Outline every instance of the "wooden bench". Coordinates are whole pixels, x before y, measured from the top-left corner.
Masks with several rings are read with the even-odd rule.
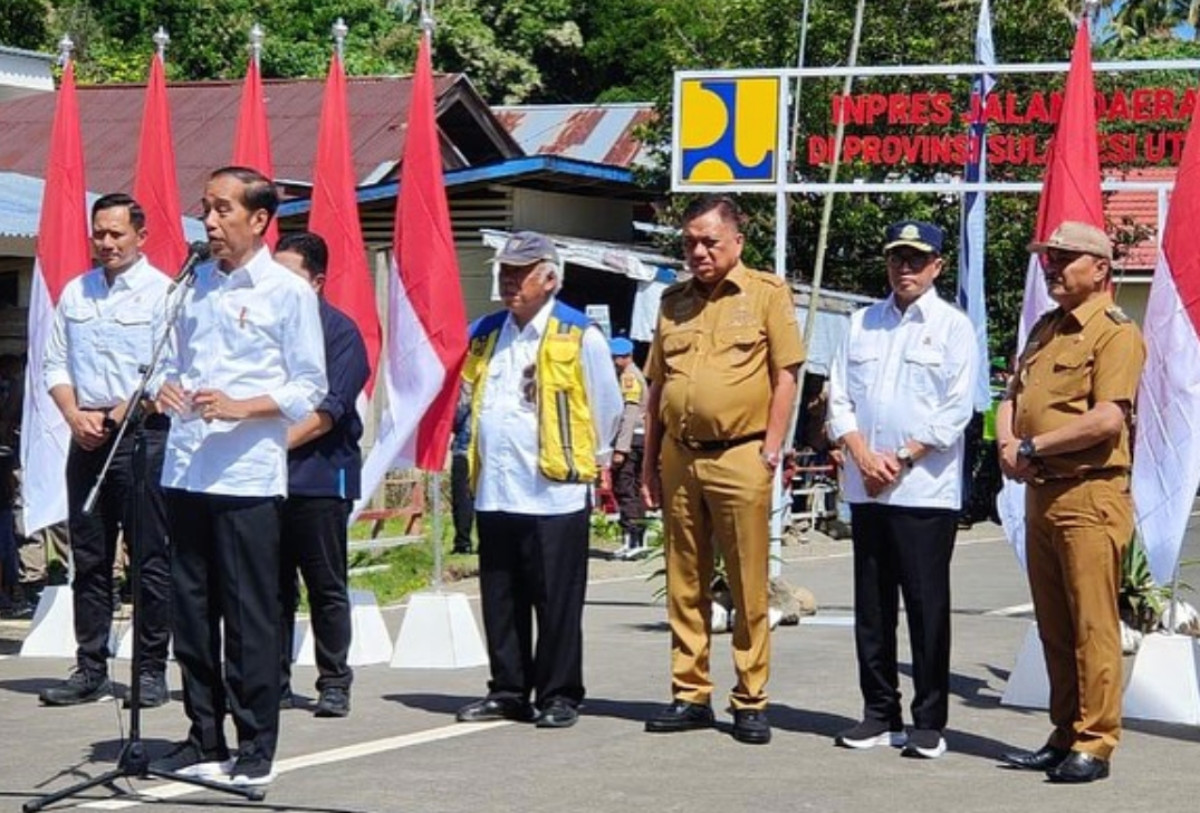
[[[376,539],[382,532],[387,521],[398,518],[406,519],[402,535],[407,536],[419,535],[422,531],[425,508],[424,488],[416,487],[412,491],[409,501],[406,505],[393,508],[386,508],[366,509],[360,512],[355,521],[372,523],[370,534],[371,539]]]

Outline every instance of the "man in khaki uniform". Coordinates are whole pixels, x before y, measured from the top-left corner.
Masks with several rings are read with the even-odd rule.
[[[1049,294],[1060,306],[1035,323],[997,418],[997,440],[1003,474],[1028,484],[1025,513],[1028,575],[1051,688],[1050,716],[1055,728],[1046,744],[1038,751],[1004,754],[1003,761],[1017,768],[1044,771],[1053,782],[1089,782],[1109,776],[1109,760],[1120,736],[1122,667],[1117,599],[1122,555],[1133,534],[1133,516],[1129,485],[1133,407],[1146,352],[1139,330],[1114,303],[1108,290],[1113,247],[1104,232],[1092,225],[1065,221],[1046,242],[1031,244],[1030,251],[1041,252]]]
[[[691,204],[683,214],[684,256],[693,278],[664,292],[646,374],[652,382],[648,399],[643,486],[649,506],[663,502],[666,540],[667,600],[672,639],[672,703],[645,724],[648,732],[674,732],[711,726],[710,617],[715,542],[721,553],[735,604],[734,657],[738,680],[730,698],[734,714],[733,736],[743,743],[769,743],[771,730],[765,712],[770,647],[768,613],[768,522],[772,499],[771,487],[796,396],[798,367],[805,357],[787,284],[772,275],[748,269],[741,262],[743,242],[736,203],[728,197],[704,197]]]

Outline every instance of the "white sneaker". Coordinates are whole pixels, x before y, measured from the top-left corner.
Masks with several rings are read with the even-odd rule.
[[[610,560],[619,560],[623,561],[629,559],[632,551],[627,545],[622,545],[621,547],[613,551],[610,555]]]
[[[854,727],[838,734],[834,743],[839,746],[854,749],[867,749],[878,746],[904,747],[908,739],[904,729],[891,729],[888,724],[877,721],[868,720],[860,723]]]
[[[902,751],[902,756],[929,759],[937,759],[946,753],[947,749],[946,743],[939,731],[914,729]]]

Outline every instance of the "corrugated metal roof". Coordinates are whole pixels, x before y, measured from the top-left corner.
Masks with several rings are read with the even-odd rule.
[[[649,163],[649,149],[636,137],[636,129],[654,118],[653,105],[646,103],[623,103],[602,105],[530,105],[493,107],[493,112],[528,155],[548,154],[626,168]]]
[[[30,239],[37,237],[44,186],[43,179],[17,173],[0,171],[0,236]],[[189,240],[205,240],[206,234],[202,223],[194,218],[184,218],[185,237]],[[93,192],[87,192],[87,204],[88,208],[100,195]]]
[[[33,59],[52,64],[56,62],[58,58],[56,55],[10,46],[0,45],[0,54],[5,54]]]
[[[1158,193],[1151,191],[1121,191],[1112,193],[1107,199],[1105,205],[1107,219],[1115,226],[1123,226],[1126,219],[1137,225],[1149,228],[1153,232],[1146,240],[1128,249],[1119,264],[1124,270],[1138,272],[1153,271],[1157,263],[1160,233],[1163,224],[1158,224]],[[1125,181],[1173,181],[1176,174],[1176,167],[1151,167],[1131,170],[1118,174],[1109,173],[1108,177]]]
[[[178,180],[185,213],[197,214],[204,184],[211,170],[230,163],[241,88],[240,81],[168,84],[176,151]],[[132,190],[144,94],[143,85],[79,86],[78,95],[89,188],[103,191]],[[365,179],[386,161],[397,162],[402,152],[411,84],[411,77],[362,77],[348,80],[349,131],[357,178]],[[269,80],[264,83],[276,177],[306,183],[311,181],[324,79],[304,80]],[[0,169],[39,176],[44,172],[56,95],[48,92],[0,104]],[[459,75],[435,76],[435,92],[439,97],[462,80]],[[455,164],[453,148],[444,150],[449,167]]]

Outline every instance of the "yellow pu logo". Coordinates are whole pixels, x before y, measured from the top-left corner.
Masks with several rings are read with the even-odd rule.
[[[779,115],[779,79],[771,77],[713,78],[688,79],[681,81],[676,146],[680,156],[680,177],[682,184],[710,184],[775,183],[777,169],[777,146]]]

